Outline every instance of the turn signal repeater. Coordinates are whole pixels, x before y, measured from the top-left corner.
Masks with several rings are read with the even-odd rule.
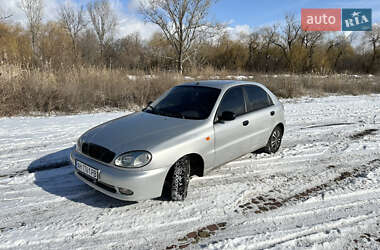
[[[210,139],[210,136],[209,136],[205,138],[207,140],[205,141],[210,141],[211,137]]]

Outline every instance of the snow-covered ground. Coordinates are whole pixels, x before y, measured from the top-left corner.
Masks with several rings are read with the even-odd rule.
[[[119,201],[108,197],[83,184],[74,176],[72,167],[68,163],[68,155],[78,136],[90,127],[125,114],[120,112],[50,117],[17,117],[0,119],[0,249],[75,249],[127,249],[204,248],[208,249],[317,248],[339,249],[352,248],[380,249],[380,95],[365,96],[338,96],[289,100],[285,102],[287,125],[282,147],[276,155],[250,154],[221,167],[202,178],[191,179],[188,199],[183,202],[170,202],[157,199],[136,203]]]

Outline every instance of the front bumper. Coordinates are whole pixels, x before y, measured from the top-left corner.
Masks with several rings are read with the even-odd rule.
[[[120,169],[108,166],[90,158],[74,150],[71,154],[70,158],[74,166],[76,176],[83,182],[97,190],[107,195],[117,199],[128,201],[136,201],[149,199],[159,197],[161,196],[164,183],[169,168],[162,168],[143,171],[144,170],[128,169]],[[100,171],[97,181],[77,171],[74,164],[77,160]],[[130,190],[134,193],[130,195],[122,194],[119,190],[121,188]]]

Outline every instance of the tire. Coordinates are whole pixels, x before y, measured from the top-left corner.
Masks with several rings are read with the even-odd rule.
[[[187,196],[188,187],[190,179],[190,161],[188,157],[184,157],[177,161],[169,172],[165,186],[167,198],[173,201],[184,201]]]
[[[269,154],[276,153],[279,149],[280,148],[283,134],[283,132],[280,126],[276,126],[272,132],[268,140],[267,144],[264,148],[264,152]]]

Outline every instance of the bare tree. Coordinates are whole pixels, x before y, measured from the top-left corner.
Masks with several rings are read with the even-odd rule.
[[[11,15],[7,15],[5,16],[0,16],[0,22],[5,20],[13,16]]]
[[[248,46],[248,50],[249,52],[247,61],[247,65],[250,70],[253,64],[255,51],[256,52],[258,50],[261,45],[260,37],[258,32],[253,32],[247,36],[243,36],[242,38],[245,38],[246,42]]]
[[[12,14],[5,14],[5,11],[2,10],[0,5],[0,22],[4,21],[9,18],[13,16]]]
[[[61,5],[59,11],[58,11],[60,19],[64,27],[68,32],[71,38],[72,42],[74,55],[77,57],[78,53],[77,52],[78,37],[81,31],[85,29],[87,23],[84,16],[84,7],[82,6],[77,10],[67,2],[66,4]]]
[[[301,26],[296,20],[294,15],[286,15],[285,18],[286,23],[285,24],[282,28],[282,33],[277,41],[274,41],[274,44],[279,47],[280,47],[287,62],[289,66],[293,71],[291,59],[292,53],[293,48],[297,41],[299,37],[299,35],[301,31]]]
[[[326,52],[329,57],[331,57],[332,61],[332,68],[333,72],[337,72],[338,66],[338,64],[340,60],[351,48],[352,36],[347,36],[343,33],[340,33],[334,38],[328,41],[328,47]]]
[[[189,58],[192,47],[199,34],[206,33],[215,27],[215,25],[211,25],[206,19],[207,18],[209,9],[216,0],[148,0],[144,3],[141,3],[139,10],[144,17],[146,21],[151,22],[159,26],[167,40],[176,52],[177,60],[176,60],[178,72],[183,73],[183,63]]]
[[[303,66],[303,71],[313,70],[313,57],[315,49],[320,41],[321,41],[323,37],[322,32],[318,31],[302,31],[300,37],[301,41],[301,45],[306,49],[307,49],[307,57],[306,62]]]
[[[264,27],[259,30],[260,35],[263,45],[264,61],[265,72],[268,72],[269,68],[269,61],[270,57],[269,50],[271,46],[276,40],[278,36],[277,31],[276,33],[277,25],[274,25],[270,27]]]
[[[43,0],[21,0],[21,4],[20,6],[27,18],[29,30],[31,32],[32,40],[32,49],[34,53],[35,57],[38,54],[37,49],[38,35],[40,31],[42,22],[43,8]]]
[[[112,39],[115,29],[117,25],[117,19],[116,15],[112,9],[109,0],[96,0],[93,2],[88,3],[87,8],[92,24],[96,34],[99,41],[101,56],[103,56],[104,51],[107,39]]]
[[[372,55],[370,63],[367,68],[368,73],[374,66],[376,60],[378,47],[380,47],[380,24],[376,24],[374,25],[373,26],[372,31],[368,31],[365,33],[365,37],[372,49]]]

